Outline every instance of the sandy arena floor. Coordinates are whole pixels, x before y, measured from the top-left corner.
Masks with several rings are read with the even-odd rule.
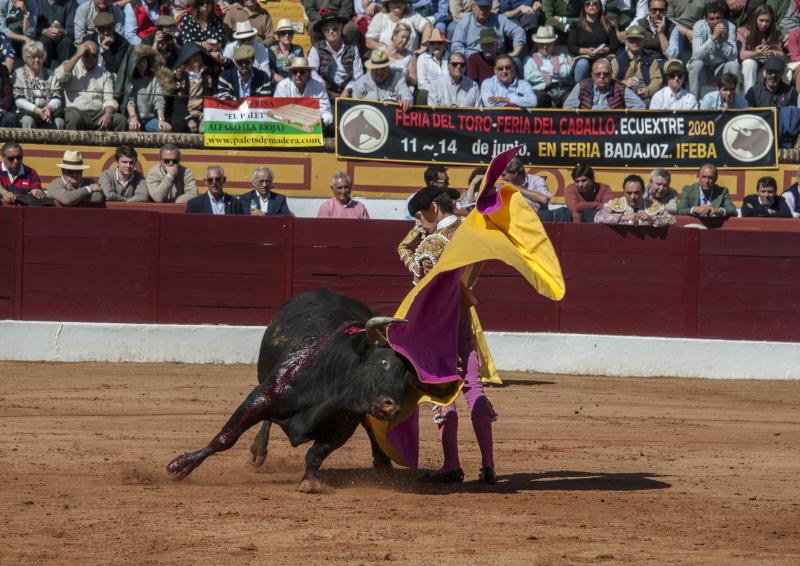
[[[255,369],[248,366],[199,366],[172,364],[57,364],[0,362],[0,564],[378,564],[574,564],[591,563],[800,564],[800,382],[778,382],[595,378],[507,373],[507,387],[489,390],[500,417],[495,429],[495,450],[500,483],[492,488],[477,483],[479,458],[468,418],[461,410],[461,448],[467,481],[457,489],[417,485],[412,471],[397,470],[391,482],[371,476],[368,440],[362,430],[323,464],[323,477],[332,493],[311,496],[295,491],[302,474],[305,447],[292,449],[279,429],[273,428],[266,473],[257,473],[246,464],[253,429],[231,451],[211,458],[182,483],[168,480],[163,469],[175,454],[204,446],[255,383]],[[421,464],[433,468],[441,461],[438,442],[425,410]]]

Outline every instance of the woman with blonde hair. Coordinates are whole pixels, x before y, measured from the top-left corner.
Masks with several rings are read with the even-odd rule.
[[[172,126],[166,116],[166,104],[165,95],[171,95],[174,91],[174,86],[170,72],[166,67],[163,57],[152,47],[144,45],[133,47],[139,58],[135,65],[131,67],[131,75],[126,82],[126,91],[124,99],[124,105],[128,118],[128,130],[133,132],[144,131],[153,133],[166,132],[172,131]]]
[[[277,83],[289,76],[288,68],[294,58],[300,57],[304,57],[304,52],[302,47],[293,43],[293,39],[295,33],[292,23],[289,19],[280,19],[275,31],[276,41],[269,46],[268,51],[269,63],[273,73],[273,82]]]
[[[13,81],[13,93],[20,123],[22,128],[59,129],[64,129],[64,118],[58,115],[62,108],[61,88],[45,65],[45,47],[40,41],[29,41],[23,45],[22,52],[25,65],[15,70]]]

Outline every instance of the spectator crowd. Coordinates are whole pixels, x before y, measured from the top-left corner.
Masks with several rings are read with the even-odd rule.
[[[162,145],[158,160],[145,175],[137,170],[138,153],[128,145],[119,146],[114,154],[115,166],[101,172],[97,182],[83,175],[90,166],[84,162],[80,151],[67,150],[56,166],[58,173],[45,188],[37,171],[24,163],[23,149],[17,142],[6,142],[0,151],[0,205],[55,206],[103,205],[106,201],[171,203],[186,204],[186,212],[219,215],[281,216],[292,215],[285,196],[272,191],[276,174],[268,167],[255,167],[248,180],[252,189],[238,196],[225,193],[226,176],[222,165],[205,166],[203,178],[198,181],[191,170],[181,163],[181,150],[173,144]],[[670,172],[660,168],[652,171],[647,182],[635,174],[625,177],[621,189],[623,197],[615,198],[611,186],[596,179],[594,170],[586,164],[575,165],[571,173],[573,182],[564,188],[565,207],[550,207],[552,195],[544,178],[527,171],[521,159],[515,156],[504,169],[500,180],[513,184],[543,222],[585,222],[662,227],[675,224],[675,214],[705,218],[738,216],[739,212],[731,199],[728,189],[717,184],[718,172],[714,163],[706,163],[698,170],[696,183],[684,187],[680,193],[670,186]],[[741,216],[800,218],[800,195],[797,181],[778,195],[777,181],[766,175],[758,180],[755,193],[744,198]],[[330,180],[331,197],[319,206],[317,218],[370,219],[365,205],[352,197],[353,181],[346,172],[336,172]],[[447,193],[456,206],[455,214],[466,215],[473,206],[486,168],[472,170],[465,193],[451,188],[447,168],[441,165],[432,165],[425,170],[423,178],[425,187]],[[207,190],[202,194],[198,186],[203,184]],[[800,168],[796,177],[800,183]]]
[[[0,81],[3,95],[0,104],[0,127],[163,132],[202,132],[203,96],[237,99],[248,96],[319,97],[322,124],[327,134],[333,133],[333,101],[340,96],[397,102],[407,110],[412,104],[469,107],[709,109],[756,107],[797,108],[800,59],[800,9],[797,2],[757,1],[625,0],[303,0],[312,45],[307,53],[292,40],[305,23],[281,19],[274,24],[265,3],[245,0],[0,0]],[[787,116],[785,123],[800,124],[800,119]]]

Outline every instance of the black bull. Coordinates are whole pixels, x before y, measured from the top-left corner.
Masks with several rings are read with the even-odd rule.
[[[313,491],[319,484],[316,474],[325,458],[349,439],[366,414],[390,420],[398,416],[404,397],[416,376],[411,364],[385,344],[382,331],[389,324],[401,320],[376,316],[366,305],[345,296],[324,289],[293,297],[280,308],[264,332],[258,362],[259,383],[236,410],[222,429],[204,449],[178,456],[167,465],[167,472],[175,479],[184,479],[210,455],[231,448],[246,430],[263,420],[263,426],[251,448],[254,466],[262,465],[266,456],[269,430],[272,421],[280,425],[293,447],[313,439],[314,443],[307,452],[305,472],[300,489]],[[367,428],[372,446],[375,466],[390,465]]]

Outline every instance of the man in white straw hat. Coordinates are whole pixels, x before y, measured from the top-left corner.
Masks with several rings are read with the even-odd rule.
[[[257,33],[248,20],[247,21],[237,23],[234,32],[232,36],[234,40],[228,43],[223,50],[223,57],[227,60],[233,62],[236,49],[243,45],[248,45],[253,47],[255,55],[254,67],[264,72],[271,78],[272,74],[270,67],[267,49],[263,44],[255,40]]]
[[[320,115],[324,131],[332,134],[333,115],[329,98],[324,85],[310,76],[311,68],[306,58],[298,57],[293,60],[288,69],[291,76],[281,81],[276,87],[274,97],[279,98],[317,98],[320,102]]]
[[[268,46],[273,42],[273,26],[272,19],[269,13],[263,9],[257,0],[234,0],[228,7],[224,17],[224,23],[227,28],[232,30],[236,28],[236,24],[240,22],[248,21],[257,34],[258,42]]]
[[[90,167],[83,162],[81,151],[64,151],[62,162],[55,165],[61,169],[61,176],[53,179],[47,187],[48,196],[54,199],[63,206],[96,205],[104,203],[104,197],[101,187],[96,183],[83,177],[84,171]]]
[[[413,104],[413,97],[410,89],[401,71],[390,69],[390,62],[387,54],[382,51],[372,51],[370,59],[365,63],[365,67],[370,71],[362,77],[353,85],[352,98],[368,100],[397,102],[404,111],[409,111]]]
[[[571,68],[570,59],[565,53],[557,54],[552,50],[557,39],[554,28],[549,26],[541,26],[531,38],[535,47],[525,61],[523,68],[524,79],[530,83],[539,100],[539,107],[558,107],[560,101],[565,93],[565,85],[569,82]]]

